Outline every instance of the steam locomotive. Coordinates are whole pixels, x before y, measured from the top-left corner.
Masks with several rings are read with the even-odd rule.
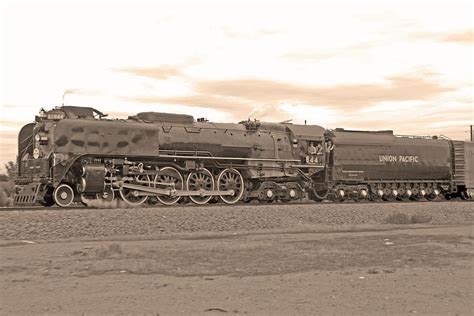
[[[474,194],[474,143],[450,140],[442,137],[395,136],[392,131],[353,131],[341,129],[328,130],[316,125],[302,125],[286,123],[270,123],[248,120],[236,124],[211,122],[186,115],[151,112],[145,112],[123,119],[109,119],[101,111],[88,107],[61,106],[48,111],[41,110],[34,123],[27,124],[20,131],[18,141],[18,174],[16,181],[18,191],[14,200],[17,205],[41,204],[45,206],[57,205],[65,208],[76,201],[91,205],[95,203],[115,203],[120,200],[131,206],[158,203],[169,205],[190,201],[199,205],[219,201],[229,204],[257,200],[261,202],[311,200],[408,200],[436,200],[455,197],[469,199]]]

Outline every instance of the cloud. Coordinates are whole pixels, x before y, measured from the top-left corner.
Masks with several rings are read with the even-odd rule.
[[[232,29],[229,27],[221,27],[222,31],[224,35],[228,38],[235,39],[248,39],[246,40],[259,39],[265,37],[276,35],[282,32],[282,31],[274,29],[269,29],[265,28],[257,29],[253,31],[241,32],[243,31],[236,31]]]
[[[368,84],[344,84],[326,87],[321,86],[298,85],[290,83],[258,79],[221,80],[197,82],[194,89],[200,94],[241,99],[254,104],[276,104],[285,103],[306,104],[316,106],[325,106],[343,110],[348,110],[370,106],[383,101],[393,101],[426,100],[445,92],[451,91],[455,88],[442,85],[435,79],[435,74],[427,72],[421,72],[417,74],[410,74],[391,76],[386,78],[385,82]]]
[[[203,108],[209,108],[222,111],[237,116],[247,115],[253,109],[253,105],[247,101],[243,100],[239,100],[229,97],[195,94],[196,95],[163,97],[161,96],[148,96],[126,97],[121,98],[127,101],[156,104],[171,104]]]
[[[138,67],[118,68],[114,69],[115,71],[128,73],[133,75],[163,80],[173,77],[179,76],[183,75],[181,68],[176,66],[161,66],[159,67]]]
[[[474,30],[466,30],[460,31],[447,33],[443,33],[421,32],[410,34],[410,38],[415,39],[428,40],[432,40],[440,42],[454,43],[465,44],[472,44],[474,41]]]
[[[303,85],[260,79],[237,79],[196,81],[193,86],[193,95],[173,96],[142,96],[122,97],[125,101],[155,104],[179,105],[192,107],[212,109],[229,114],[238,119],[249,117],[268,120],[283,120],[289,118],[290,112],[282,104],[304,105],[344,113],[353,113],[374,106],[383,102],[398,102],[429,100],[443,93],[453,91],[455,87],[445,86],[438,82],[436,73],[430,72],[425,69],[421,69],[415,74],[407,74],[390,76],[380,83],[356,84],[343,84],[331,86]]]
[[[375,41],[371,42],[363,42],[338,48],[315,51],[295,52],[289,52],[282,55],[279,57],[286,59],[297,61],[311,61],[311,62],[339,57],[342,55],[354,54],[355,53],[364,52],[376,47],[382,43],[381,41]]]
[[[155,104],[169,104],[178,105],[196,108],[205,108],[223,112],[231,116],[236,120],[251,118],[255,118],[270,121],[280,121],[288,119],[290,114],[277,104],[269,104],[255,103],[251,101],[238,98],[220,96],[216,96],[200,94],[195,94],[197,95],[168,97],[154,96],[128,97],[121,98],[128,101]]]
[[[441,37],[441,40],[445,42],[464,43],[468,44],[472,44],[474,41],[474,34],[473,30],[465,30],[467,31],[453,33],[447,34]]]
[[[470,123],[468,114],[473,112],[471,103],[462,104],[458,104],[451,109],[436,103],[427,102],[411,107],[406,107],[410,102],[406,104],[401,104],[398,102],[394,102],[392,108],[386,107],[382,108],[376,107],[372,112],[360,111],[357,116],[351,115],[346,115],[338,119],[336,127],[343,127],[347,129],[372,130],[394,130],[395,134],[412,135],[449,135],[456,139],[465,139]],[[416,111],[416,115],[412,114]]]

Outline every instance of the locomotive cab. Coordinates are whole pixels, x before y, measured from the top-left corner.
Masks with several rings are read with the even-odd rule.
[[[309,167],[313,167],[318,169],[322,168],[326,165],[328,148],[325,135],[325,129],[319,126],[311,125],[299,125],[287,124],[287,128],[292,136],[292,144],[294,155],[300,157],[302,165],[306,165]]]

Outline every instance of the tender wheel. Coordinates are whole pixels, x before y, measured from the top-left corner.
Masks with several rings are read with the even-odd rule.
[[[139,191],[131,189],[123,188],[121,188],[119,192],[122,199],[128,204],[132,206],[138,206],[144,203],[148,198],[148,196],[139,195]],[[135,181],[131,183],[143,185],[144,181],[148,182],[150,186],[150,179],[148,175],[140,175],[135,177]]]
[[[172,167],[165,167],[160,170],[158,175],[155,176],[154,183],[154,187],[157,188],[183,190],[184,188],[184,183],[183,178],[179,171]],[[172,205],[178,202],[182,198],[179,196],[175,197],[165,196],[157,196],[158,201],[165,205]],[[172,186],[160,185],[160,183],[175,184]]]
[[[203,169],[189,173],[186,182],[186,186],[187,190],[195,191],[204,190],[214,190],[215,182],[211,172],[204,168]],[[202,195],[204,196],[190,196],[191,201],[197,204],[206,204],[213,196],[208,196]]]
[[[337,202],[344,202],[346,198],[346,192],[342,189],[336,189],[338,190],[334,191],[334,196],[333,200]]]
[[[65,184],[61,184],[54,190],[53,194],[54,200],[58,206],[62,207],[66,207],[70,205],[73,202],[74,198],[74,192],[72,188],[69,185]]]
[[[244,192],[244,183],[243,178],[240,172],[233,168],[229,168],[222,171],[219,175],[217,181],[218,190],[220,191],[229,190],[233,190],[235,194],[231,195],[220,195],[220,199],[224,202],[228,204],[232,204],[236,203],[241,199]]]
[[[384,192],[383,191],[380,187],[377,186],[370,189],[369,194],[369,200],[372,201],[376,202],[380,202],[382,198]]]
[[[397,191],[395,190],[390,189],[392,188],[386,187],[385,188],[383,191],[383,193],[382,200],[388,202],[392,202],[396,200],[398,195],[397,192],[395,195],[393,191]]]

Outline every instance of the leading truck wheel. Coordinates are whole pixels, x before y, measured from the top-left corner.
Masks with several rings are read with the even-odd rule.
[[[54,190],[53,195],[54,200],[58,206],[62,207],[66,207],[70,205],[73,202],[74,198],[74,192],[72,188],[69,185],[65,184],[61,184]]]

